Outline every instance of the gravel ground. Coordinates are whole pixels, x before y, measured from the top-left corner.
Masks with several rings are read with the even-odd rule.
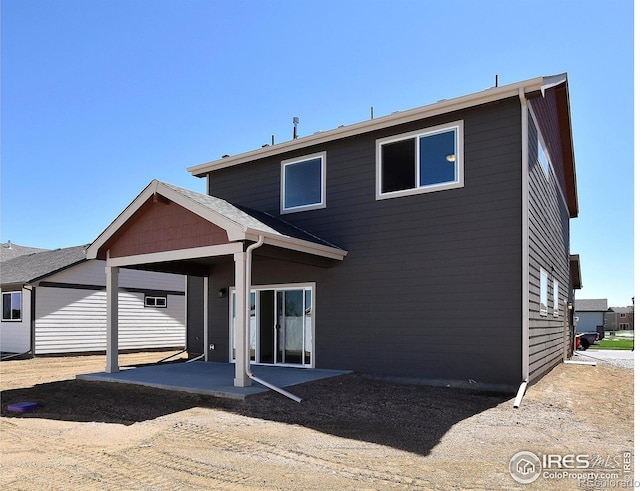
[[[614,474],[617,487],[632,475],[633,459],[628,473],[624,466],[633,448],[633,371],[601,363],[596,366],[560,364],[527,391],[520,409],[513,409],[513,395],[387,383],[352,374],[296,386],[294,391],[305,399],[299,405],[275,393],[259,394],[240,402],[128,385],[74,380],[73,375],[105,369],[103,357],[41,358],[0,363],[2,410],[0,419],[2,467],[0,488],[15,490],[238,490],[497,490],[602,489],[602,483],[573,476],[542,475],[530,485],[518,484],[509,472],[509,460],[521,450],[539,455],[588,455],[590,472]],[[23,415],[6,412],[7,404],[21,401],[38,401],[38,410]],[[122,365],[159,360],[161,353],[123,356]]]

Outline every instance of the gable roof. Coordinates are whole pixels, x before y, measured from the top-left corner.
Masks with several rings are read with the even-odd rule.
[[[9,242],[0,244],[0,262],[8,261],[9,260],[23,255],[30,254],[38,252],[46,251],[48,249],[23,246],[7,241]]]
[[[125,229],[128,221],[150,201],[155,199],[172,201],[225,231],[230,242],[249,241],[256,241],[263,235],[266,244],[339,260],[343,259],[347,252],[335,245],[271,215],[244,207],[238,207],[222,199],[190,190],[154,179],[87,249],[87,258],[105,258],[109,245],[115,241],[119,232]]]
[[[0,268],[0,283],[3,285],[14,284],[27,284],[36,282],[48,276],[86,260],[86,245],[40,252],[23,255],[7,261],[3,262]]]
[[[608,299],[575,299],[575,311],[588,312],[604,312],[608,311]]]

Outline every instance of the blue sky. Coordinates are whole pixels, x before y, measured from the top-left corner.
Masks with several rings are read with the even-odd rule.
[[[53,249],[92,242],[154,177],[204,193],[204,182],[185,172],[187,167],[257,148],[272,138],[279,142],[292,138],[292,116],[300,117],[299,136],[369,119],[371,105],[379,116],[493,87],[498,73],[500,85],[568,71],[569,79],[580,214],[571,224],[572,252],[581,254],[584,287],[577,298],[609,298],[609,305],[630,305],[633,289],[633,1],[558,0],[340,1],[242,0],[2,0],[2,122],[1,241]]]

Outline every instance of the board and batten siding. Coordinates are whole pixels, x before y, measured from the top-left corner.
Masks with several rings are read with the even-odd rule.
[[[529,257],[529,377],[531,383],[542,376],[563,359],[563,350],[570,345],[570,331],[566,325],[567,303],[572,301],[573,293],[570,286],[569,253],[569,214],[553,162],[547,175],[538,161],[537,152],[537,130],[530,113],[529,120]],[[556,315],[553,309],[553,281],[558,280],[559,290],[559,309]],[[548,276],[547,292],[540,290],[540,268],[545,270]],[[548,313],[544,316],[540,311],[541,295],[546,295],[548,304]]]
[[[35,333],[35,354],[46,354],[76,352],[101,352],[106,350],[106,291],[73,288],[38,287],[37,294]],[[152,308],[144,306],[144,293],[120,291],[118,296],[119,308],[119,349],[125,350],[184,347],[186,334],[185,329],[185,296],[167,294],[167,308]]]
[[[260,258],[260,248],[254,252],[254,284],[316,282],[316,367],[350,369],[370,374],[444,382],[452,380],[514,388],[521,382],[522,291],[521,160],[520,106],[518,97],[340,140],[209,173],[209,193],[234,203],[280,216],[280,161],[326,151],[326,208],[282,215],[283,219],[349,251],[345,260],[325,268]],[[460,120],[464,120],[464,187],[376,201],[376,139]],[[209,341],[221,346],[228,346],[228,308],[210,293]],[[232,265],[215,268],[210,278],[211,292],[232,286]],[[209,359],[228,361],[227,350],[216,350]]]
[[[21,321],[0,321],[0,351],[11,353],[27,353],[31,348],[31,299],[32,301],[31,291],[24,288],[20,290],[22,294],[21,317]]]

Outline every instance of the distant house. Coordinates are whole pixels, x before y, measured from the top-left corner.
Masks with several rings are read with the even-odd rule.
[[[0,244],[0,263],[23,255],[46,251],[47,249],[24,246],[12,243],[13,242],[9,241],[8,242]]]
[[[189,334],[204,348],[206,360],[235,363],[236,386],[251,384],[246,364],[347,369],[388,378],[412,379],[435,384],[486,386],[510,391],[539,379],[564,359],[573,344],[573,297],[580,283],[578,257],[570,255],[569,220],[579,214],[567,75],[563,74],[528,80],[430,104],[212,161],[188,169],[194,176],[206,179],[205,195],[154,179],[88,248],[88,257],[106,260],[111,293],[118,284],[119,267],[133,267],[190,274],[190,286],[204,287],[205,295],[189,295]],[[117,339],[117,304],[112,297],[111,344]],[[107,371],[118,371],[117,353],[107,353]]]
[[[605,329],[610,330],[634,330],[634,306],[628,306],[626,307],[611,307],[607,313],[605,313]]]
[[[580,333],[585,332],[596,332],[598,328],[603,329],[605,325],[605,315],[609,309],[607,299],[576,299],[575,304],[576,328],[576,332]]]
[[[89,352],[104,352],[106,348],[106,314],[105,261],[86,260],[86,245],[68,248],[24,254],[2,262],[0,266],[0,291],[2,298],[2,316],[0,324],[0,351],[32,355]],[[123,269],[119,293],[121,329],[119,347],[122,351],[155,348],[181,348],[185,346],[186,322],[185,277],[181,275]]]

